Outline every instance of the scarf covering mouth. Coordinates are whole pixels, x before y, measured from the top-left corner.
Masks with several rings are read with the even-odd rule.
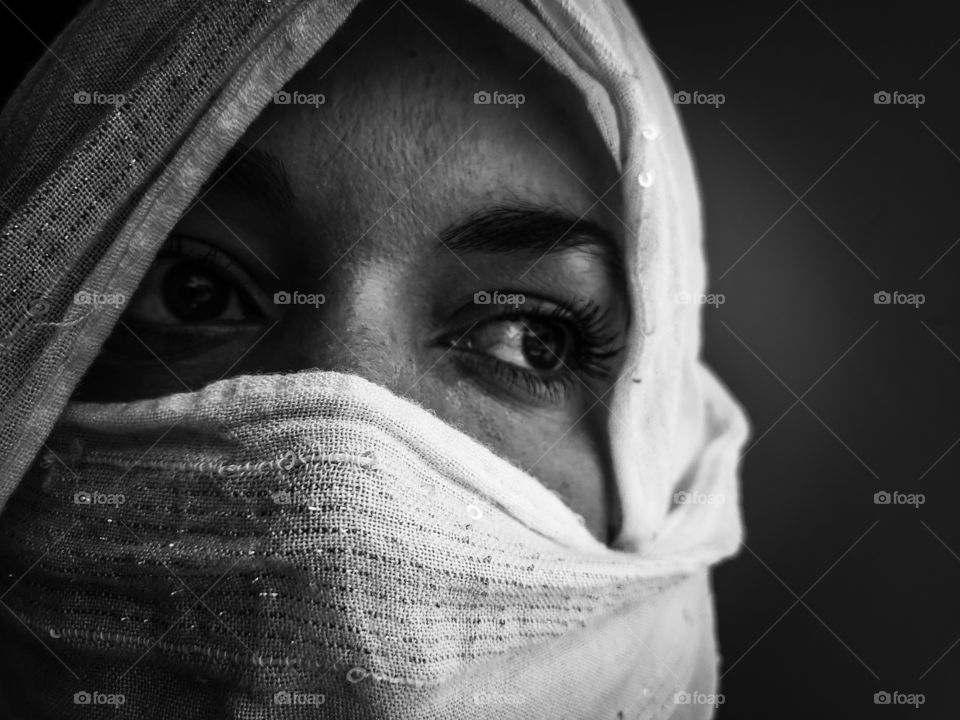
[[[277,92],[330,39],[358,3],[352,0],[305,2],[282,0],[141,3],[113,0],[90,3],[33,69],[0,114],[0,500],[3,543],[5,604],[16,609],[5,628],[18,626],[18,659],[31,658],[54,686],[85,691],[43,645],[100,658],[120,651],[92,619],[74,637],[51,618],[69,608],[57,605],[56,583],[42,595],[47,606],[22,601],[45,580],[67,585],[102,582],[97,576],[74,578],[54,560],[83,550],[87,528],[72,536],[79,518],[39,499],[64,488],[44,484],[43,445],[65,409],[95,425],[107,419],[67,408],[69,397],[121,315],[120,304],[94,307],[73,302],[77,293],[132,295],[165,238],[221,160]],[[638,25],[621,2],[580,0],[469,0],[570,80],[580,93],[622,177],[628,293],[634,318],[624,361],[631,373],[612,391],[610,437],[624,525],[614,551],[593,546],[570,527],[563,537],[544,533],[535,514],[519,518],[497,500],[498,518],[579,562],[636,565],[592,602],[569,633],[544,635],[538,655],[503,645],[457,656],[481,677],[507,677],[512,667],[526,679],[525,696],[542,693],[542,705],[511,704],[478,681],[468,702],[449,690],[438,690],[419,706],[381,705],[397,717],[606,717],[709,717],[709,706],[677,702],[676,692],[714,692],[717,662],[706,568],[734,553],[742,538],[737,483],[738,456],[748,431],[743,411],[700,360],[700,303],[677,301],[702,295],[705,281],[700,208],[693,168],[672,99]],[[145,659],[125,697],[162,708],[176,700],[184,710],[205,692],[233,699],[220,707],[225,717],[333,717],[333,707],[258,705],[270,674],[250,671],[249,658],[234,661],[218,656],[211,641],[197,652],[220,658],[221,672],[187,664],[174,683],[160,666],[183,661],[174,651]],[[443,679],[469,677],[457,663],[433,674],[395,674],[358,662],[351,688],[398,686],[389,679],[414,679],[399,686],[441,688]],[[592,701],[566,713],[549,699],[566,686]],[[123,95],[121,105],[79,104],[74,99],[92,91]],[[723,497],[723,503],[674,503],[678,491]],[[523,657],[544,661],[538,687]],[[356,403],[378,393],[359,385],[351,390]],[[613,631],[614,624],[637,620],[635,635]],[[560,588],[577,586],[558,568],[552,580]],[[600,591],[590,583],[575,588],[593,597]],[[588,638],[612,640],[603,653]],[[476,701],[476,693],[492,692],[490,704]],[[69,437],[69,422],[50,442]],[[34,535],[26,530],[31,513],[37,522]],[[135,558],[148,563],[149,544]],[[244,448],[223,446],[224,458]],[[64,543],[44,556],[57,537]],[[681,609],[694,620],[674,619]]]

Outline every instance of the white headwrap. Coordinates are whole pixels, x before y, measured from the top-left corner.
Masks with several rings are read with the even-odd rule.
[[[615,475],[624,517],[616,552],[592,540],[566,508],[532,479],[417,407],[357,378],[318,372],[224,380],[196,393],[112,406],[66,402],[118,319],[122,307],[75,304],[76,292],[132,295],[164,239],[214,168],[283,84],[324,45],[356,4],[355,0],[144,3],[114,0],[89,6],[31,73],[0,116],[0,344],[0,530],[0,551],[12,613],[59,658],[88,667],[98,687],[83,687],[27,635],[15,638],[22,661],[6,678],[44,676],[50,715],[62,713],[67,691],[113,693],[157,716],[302,717],[323,694],[326,717],[468,717],[707,717],[711,709],[681,693],[714,693],[716,662],[707,568],[735,551],[742,536],[736,483],[738,454],[748,430],[742,411],[700,361],[699,304],[679,302],[704,292],[700,208],[689,154],[667,88],[633,19],[619,1],[470,0],[567,76],[582,94],[624,180],[628,290],[635,318],[625,363],[631,373],[614,389],[610,406]],[[237,559],[242,578],[287,578],[278,590],[228,581],[218,608],[233,619],[173,628],[182,599],[135,592],[138,574],[156,592],[160,569],[200,580],[197,597]],[[94,90],[124,94],[123,105],[76,105],[74,95]],[[214,524],[216,498],[257,518]],[[174,433],[144,456],[151,438],[177,418],[193,435]],[[77,492],[115,498],[94,512]],[[355,489],[352,504],[336,493],[333,477]],[[352,545],[331,535],[333,526],[355,528]],[[385,498],[386,479],[416,479]],[[115,503],[125,487],[136,489],[131,502]],[[340,564],[315,563],[325,552],[341,558]],[[359,415],[364,420],[347,433],[344,422]],[[447,586],[436,578],[449,558]],[[337,567],[352,571],[338,586]],[[385,605],[393,592],[409,601]]]

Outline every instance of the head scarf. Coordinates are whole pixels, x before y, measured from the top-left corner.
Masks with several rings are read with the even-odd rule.
[[[558,717],[570,706],[568,717],[594,717],[619,707],[624,717],[702,717],[710,710],[685,704],[674,691],[714,690],[716,662],[706,568],[735,552],[742,535],[736,484],[738,455],[748,429],[741,409],[700,360],[700,304],[680,300],[699,297],[705,287],[700,208],[691,160],[668,90],[635,20],[618,0],[469,0],[541,55],[578,88],[623,179],[627,288],[634,317],[625,363],[630,372],[611,394],[611,441],[623,519],[616,560],[604,555],[605,588],[616,588],[614,607],[639,609],[638,637],[626,646],[588,641],[617,636],[593,588],[584,589],[571,579],[587,573],[562,564],[548,570],[553,587],[581,589],[589,609],[582,633],[548,633],[556,642],[544,657],[565,659],[555,677],[539,677],[539,709],[507,703],[503,677],[537,678],[509,647],[496,644],[416,680],[433,691],[415,698],[371,690],[383,709],[402,717]],[[44,442],[62,414],[66,423],[105,421],[98,411],[68,406],[68,398],[123,312],[120,304],[95,307],[74,301],[78,293],[132,295],[163,241],[219,162],[280,88],[329,40],[357,4],[356,0],[270,0],[138,3],[131,0],[108,0],[89,4],[21,84],[0,118],[0,507],[6,506],[34,463],[38,484],[54,460]],[[51,559],[23,527],[44,491],[24,485],[17,523],[7,506],[4,553],[16,560],[4,580],[26,599],[8,608],[43,643],[71,641],[38,614],[30,622],[30,576],[73,582]],[[336,409],[391,417],[392,400],[361,384],[320,377],[290,386],[274,377],[286,389],[276,403],[318,392]],[[496,498],[496,507],[555,544],[536,552],[601,553],[567,525],[562,533],[520,500]],[[251,717],[251,687],[263,691],[268,684],[250,670],[201,680],[238,688],[228,717]],[[151,686],[146,659],[141,684],[127,692],[159,703],[193,697],[190,663],[177,683]],[[197,398],[144,407],[129,421],[198,416]],[[459,687],[474,692],[468,708],[439,683],[477,665],[497,664],[501,667]],[[102,655],[118,651],[111,634],[95,626],[72,639],[74,650]],[[233,379],[205,390],[224,408],[233,393],[264,394],[259,382]],[[422,418],[414,429],[393,427],[390,438],[435,438],[447,431]],[[348,671],[383,686],[391,685],[389,673],[352,659]],[[604,677],[633,685],[631,705],[599,681]],[[85,92],[123,95],[121,104],[82,104]],[[58,515],[60,533],[50,524],[47,545],[72,531],[71,519]],[[359,717],[354,697],[327,710]],[[609,662],[633,664],[638,673],[613,677]],[[698,619],[666,620],[671,602]],[[220,656],[208,645],[206,652],[226,666],[246,667],[243,661]],[[571,704],[570,687],[584,698],[579,705],[551,705],[551,695]],[[578,676],[569,663],[578,659],[598,669]],[[366,466],[327,457],[316,462],[370,470]],[[69,453],[69,431],[58,440],[56,457]],[[476,697],[492,687],[500,694],[487,706]],[[485,482],[484,470],[468,473],[474,490]],[[251,437],[261,455],[278,448]],[[302,453],[296,450],[276,461],[297,464]],[[719,498],[719,502],[676,502],[691,496]]]

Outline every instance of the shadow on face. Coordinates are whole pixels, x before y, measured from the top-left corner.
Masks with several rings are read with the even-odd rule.
[[[608,472],[608,396],[619,374],[629,316],[624,289],[616,169],[579,95],[546,61],[467,4],[365,2],[331,42],[289,82],[246,132],[173,231],[74,399],[93,401],[124,401],[192,390],[226,376],[317,368],[355,373],[436,411],[438,415],[540,479],[563,498],[601,540],[614,535],[620,519]]]

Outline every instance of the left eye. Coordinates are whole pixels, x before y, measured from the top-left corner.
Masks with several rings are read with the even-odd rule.
[[[576,351],[574,334],[562,322],[522,319],[497,320],[485,323],[472,331],[456,344],[462,349],[485,354],[528,371],[554,372],[572,364]]]

